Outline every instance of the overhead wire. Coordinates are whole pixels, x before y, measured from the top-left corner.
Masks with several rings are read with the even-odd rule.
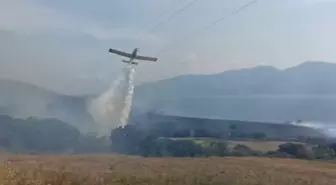
[[[211,25],[215,25],[225,20],[231,16],[240,12],[241,11],[258,2],[258,0],[253,0],[255,1],[252,1],[241,7],[231,12],[227,15],[220,18],[213,22],[212,23]]]
[[[172,10],[175,4],[171,4],[171,6],[168,6],[170,7],[164,9],[156,16],[155,17],[157,18],[152,21],[157,21],[167,13]],[[148,35],[148,30],[147,30],[144,28],[140,29],[143,30],[137,37],[139,39],[143,39],[143,38],[147,33]]]
[[[193,0],[189,2],[184,6],[178,9],[174,12],[168,17],[162,21],[161,21],[153,27],[146,32],[145,35],[147,35],[151,33],[153,33],[162,26],[171,20],[176,16],[182,13],[190,7],[194,5],[198,0]]]
[[[216,25],[221,22],[238,13],[244,10],[249,7],[258,2],[258,0],[254,0],[242,6],[235,10],[230,12],[226,15],[215,20],[209,24],[195,31],[193,35],[189,34],[190,36],[185,39],[179,40],[181,43],[181,41],[185,41],[189,39],[194,38],[192,37],[198,33],[200,33],[210,27]],[[160,54],[167,50],[169,46],[170,48],[171,46],[172,45],[165,47],[157,52],[156,55]]]
[[[172,4],[172,5],[165,9],[158,15],[157,20],[158,20],[162,17],[167,13],[173,9],[175,4]]]

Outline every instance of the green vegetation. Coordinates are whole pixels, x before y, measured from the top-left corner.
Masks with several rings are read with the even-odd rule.
[[[311,149],[306,146],[302,144],[290,143],[287,143],[280,145],[278,151],[283,153],[287,153],[288,154],[297,157],[295,158],[306,159],[314,159],[315,157],[314,153],[313,153],[312,149]]]
[[[82,134],[75,128],[63,122],[53,119],[38,119],[34,118],[22,119],[16,119],[6,116],[0,116],[0,147],[2,151],[7,151],[13,153],[40,154],[71,153],[71,154],[82,153],[110,153],[114,152],[128,155],[150,157],[199,157],[222,156],[235,156],[244,157],[248,156],[269,157],[293,157],[303,159],[324,159],[328,160],[336,158],[336,145],[319,138],[302,138],[284,141],[270,141],[266,135],[261,132],[251,132],[253,133],[241,132],[238,125],[229,125],[228,133],[218,130],[215,134],[199,128],[192,130],[185,129],[175,130],[167,127],[165,131],[153,129],[146,130],[130,125],[112,130],[110,138],[100,138],[93,134]],[[307,142],[296,142],[300,139]]]
[[[284,158],[292,157],[302,159],[331,159],[336,158],[335,151],[332,147],[336,145],[330,144],[324,146],[320,145],[310,146],[312,145],[295,142],[274,142],[278,144],[274,150],[268,151],[264,151],[253,148],[243,144],[243,141],[239,141],[233,146],[229,144],[233,142],[222,139],[204,138],[166,138],[151,134],[151,132],[144,132],[139,130],[133,126],[127,126],[124,128],[118,128],[112,131],[111,135],[112,145],[112,150],[115,152],[130,155],[138,155],[148,157],[198,157],[221,156],[235,156],[244,157],[248,156],[271,157],[286,157]],[[263,140],[255,140],[254,143],[261,142],[268,142]],[[253,141],[244,141],[247,143]]]

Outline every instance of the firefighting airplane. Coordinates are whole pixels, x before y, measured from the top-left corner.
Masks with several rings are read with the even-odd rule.
[[[132,53],[126,53],[121,51],[115,50],[110,48],[109,51],[111,53],[126,57],[130,59],[131,60],[123,60],[121,61],[125,63],[137,65],[138,63],[133,61],[136,59],[136,60],[140,60],[156,62],[158,59],[153,57],[149,57],[141,56],[137,55],[137,54],[139,50],[138,48],[135,48]]]

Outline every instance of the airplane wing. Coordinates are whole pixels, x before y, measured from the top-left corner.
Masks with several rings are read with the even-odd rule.
[[[136,56],[135,60],[136,59],[139,60],[143,60],[156,62],[158,59],[159,58],[150,57],[140,56]]]
[[[110,48],[109,51],[109,52],[122,56],[130,58],[132,57],[132,55],[128,53],[123,52],[116,50]]]

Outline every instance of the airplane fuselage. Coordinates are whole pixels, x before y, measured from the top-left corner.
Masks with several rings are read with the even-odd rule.
[[[138,53],[139,49],[137,48],[135,48],[132,53],[127,53],[113,49],[111,49],[110,47],[109,52],[122,56],[129,58],[131,60],[122,60],[122,62],[136,65],[139,63],[132,61],[134,60],[154,61],[153,62],[157,61],[157,58],[151,57],[142,56],[138,56]]]
[[[135,59],[137,55],[138,49],[139,48],[135,48],[132,53],[132,55],[131,60]]]

